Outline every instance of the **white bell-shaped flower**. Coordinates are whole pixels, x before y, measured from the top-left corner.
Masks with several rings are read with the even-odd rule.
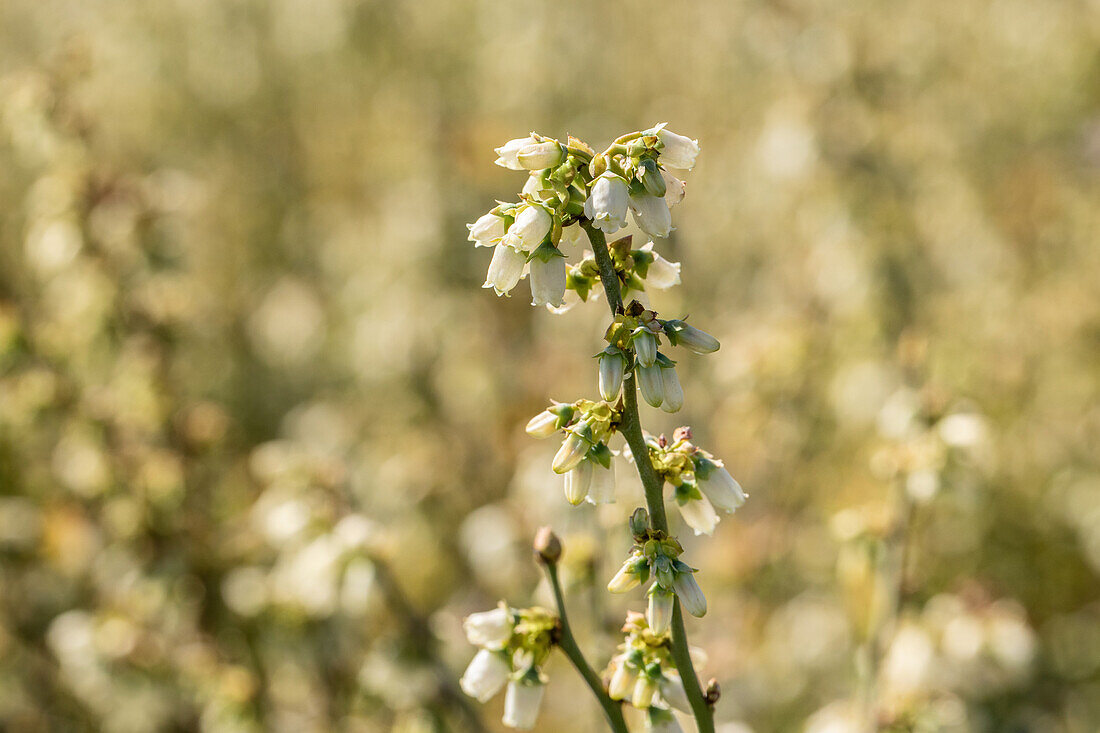
[[[514,139],[510,140],[501,147],[494,149],[499,156],[495,162],[496,165],[512,170],[524,170],[518,159],[519,152],[526,147],[538,142],[531,136]]]
[[[532,295],[532,306],[546,305],[557,308],[563,306],[566,289],[566,266],[564,257],[555,255],[551,256],[545,260],[536,255],[530,262],[530,280]]]
[[[734,512],[745,503],[747,495],[739,484],[724,467],[719,465],[708,473],[705,478],[699,475],[698,482],[699,489],[715,508],[730,513]]]
[[[463,627],[469,642],[473,645],[489,649],[501,649],[511,637],[514,626],[513,618],[509,609],[502,605],[489,611],[471,614],[464,619]]]
[[[593,183],[584,207],[585,216],[593,222],[595,227],[607,234],[612,234],[625,226],[627,211],[629,204],[629,189],[627,181],[621,177],[610,172],[605,172]]]
[[[542,206],[534,205],[527,205],[520,210],[516,216],[515,220],[501,241],[521,252],[529,253],[535,250],[543,241],[549,233],[553,223],[551,215]]]
[[[654,250],[654,243],[651,241],[641,247],[640,251],[650,254],[654,260],[649,264],[645,279],[646,285],[662,290],[670,288],[681,283],[681,264],[677,262],[672,262],[664,258]]]
[[[468,240],[474,242],[476,246],[494,246],[502,239],[505,234],[504,218],[492,213],[487,213],[479,218],[476,222],[467,225],[469,232]]]
[[[670,211],[664,199],[647,194],[629,196],[629,205],[635,224],[650,236],[661,238],[667,237],[672,229],[672,223]]]
[[[565,474],[564,481],[564,490],[567,501],[574,506],[581,504],[587,498],[593,476],[594,468],[592,460],[582,460],[577,466]]]
[[[528,730],[534,727],[539,711],[546,685],[538,682],[529,682],[525,680],[513,680],[508,683],[502,721],[505,726],[523,730]]]
[[[661,128],[657,134],[663,146],[660,152],[660,163],[676,169],[688,170],[693,169],[697,155],[701,151],[697,141]]]
[[[497,295],[506,295],[517,285],[523,274],[526,263],[526,256],[508,245],[503,243],[496,245],[493,256],[488,268],[486,281],[482,287],[487,288],[493,288]]]
[[[507,660],[502,652],[482,649],[474,657],[466,669],[460,681],[460,686],[464,693],[483,703],[495,696],[504,686],[508,681],[511,670]]]

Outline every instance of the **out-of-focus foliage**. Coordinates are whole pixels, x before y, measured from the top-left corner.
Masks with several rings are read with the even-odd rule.
[[[624,612],[640,599],[606,600],[601,588],[630,544],[623,520],[641,496],[624,463],[618,505],[569,508],[547,467],[553,447],[528,440],[521,426],[551,398],[596,394],[595,353],[608,318],[601,303],[557,317],[480,289],[486,251],[470,248],[463,225],[516,188],[513,175],[492,166],[492,147],[530,130],[606,143],[610,133],[666,121],[704,146],[672,238],[657,249],[684,263],[683,285],[650,301],[666,318],[685,315],[723,340],[717,355],[680,362],[688,402],[676,418],[645,408],[642,422],[655,433],[690,421],[698,442],[723,458],[752,498],[707,544],[684,540],[711,608],[689,631],[724,690],[716,712],[723,731],[858,731],[872,715],[883,730],[1088,732],[1100,725],[1100,5],[1086,0],[584,3],[303,0],[8,0],[0,4],[0,725],[9,730],[399,731],[462,730],[473,724],[454,683],[469,656],[459,619],[506,596],[514,605],[548,601],[528,552],[534,526],[552,522],[564,536],[574,622],[596,667],[610,659]],[[566,663],[552,659],[541,731],[600,730],[599,713]],[[485,708],[488,729],[496,730],[499,700]]]

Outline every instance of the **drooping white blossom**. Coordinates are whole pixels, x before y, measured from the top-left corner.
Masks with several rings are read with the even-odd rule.
[[[574,506],[581,504],[587,498],[592,481],[595,463],[591,460],[582,460],[576,467],[566,473],[564,479],[564,490],[567,501]]]
[[[594,462],[592,478],[588,491],[587,500],[594,505],[615,503],[615,465],[613,460],[607,469],[598,462]]]
[[[605,172],[593,183],[584,207],[585,216],[592,221],[595,227],[607,234],[613,234],[625,225],[630,196],[627,180],[610,172]]]
[[[500,649],[507,643],[511,636],[514,625],[512,614],[506,606],[502,605],[492,610],[468,615],[463,622],[463,627],[469,642],[473,645],[493,650]]]
[[[673,413],[679,411],[683,405],[684,401],[684,393],[675,368],[674,366],[663,366],[660,371],[664,395],[664,399],[660,406],[662,410],[669,413]]]
[[[528,682],[524,680],[512,680],[508,684],[502,721],[505,726],[523,730],[528,730],[534,727],[539,711],[546,685],[536,682]]]
[[[711,535],[720,519],[705,496],[701,495],[697,498],[693,497],[688,498],[682,503],[677,498],[677,505],[683,519],[694,531],[696,535],[702,534]]]
[[[686,610],[694,616],[701,617],[706,614],[707,605],[706,600],[692,572],[677,572],[673,582],[673,589]]]
[[[460,681],[460,686],[464,693],[483,703],[494,697],[507,682],[511,672],[511,668],[502,652],[494,651],[487,649],[480,649],[467,667]]]
[[[664,382],[662,374],[663,368],[655,363],[649,366],[639,366],[634,370],[637,374],[639,386],[644,400],[653,407],[660,407],[665,399]]]
[[[474,242],[476,246],[494,246],[505,236],[505,223],[502,217],[492,213],[486,213],[472,224],[467,225],[469,232],[468,240]]]
[[[519,152],[526,147],[537,143],[534,137],[528,136],[523,138],[518,138],[510,140],[500,147],[494,150],[499,156],[495,162],[496,165],[512,170],[524,170],[518,159]]]
[[[660,163],[676,169],[689,170],[693,168],[700,149],[697,141],[662,128],[657,133],[663,147],[660,152]]]
[[[672,262],[664,258],[654,250],[654,244],[651,240],[639,250],[651,255],[654,260],[649,264],[645,279],[646,285],[662,290],[681,284],[681,264],[677,262]]]
[[[671,215],[668,206],[663,198],[645,194],[629,196],[629,207],[636,225],[651,236],[661,238],[667,237],[672,229]]]
[[[530,262],[530,280],[532,295],[532,306],[546,305],[558,308],[563,305],[566,288],[566,269],[565,258],[561,256],[551,256],[546,261],[536,255]]]
[[[515,220],[501,241],[505,244],[521,252],[529,253],[535,250],[543,241],[549,233],[553,223],[552,217],[546,209],[538,205],[527,205],[522,208],[516,216]]]
[[[747,495],[739,484],[722,465],[718,465],[705,476],[699,475],[697,484],[700,490],[715,508],[731,514],[746,502]]]
[[[518,283],[522,277],[526,262],[526,257],[515,249],[502,242],[496,246],[488,268],[486,281],[482,287],[487,288],[493,288],[498,296],[508,294]]]

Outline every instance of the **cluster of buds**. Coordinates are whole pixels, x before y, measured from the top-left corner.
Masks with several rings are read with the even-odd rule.
[[[748,496],[724,466],[723,462],[691,442],[692,434],[690,427],[684,426],[674,430],[672,442],[663,435],[655,437],[646,433],[645,441],[649,449],[651,462],[658,476],[673,487],[673,496],[683,519],[697,534],[711,534],[720,519],[716,510],[732,513],[745,503]]]
[[[628,208],[638,227],[651,236],[660,238],[667,237],[672,229],[670,209],[683,198],[685,188],[682,182],[666,170],[665,166],[678,169],[693,169],[699,147],[695,141],[668,131],[662,124],[645,131],[630,133],[619,138],[603,153],[593,159],[589,169],[593,179],[590,194],[585,203],[584,214],[598,228],[606,234],[613,234],[625,226]]]
[[[588,251],[579,262],[568,266],[564,250],[577,247],[585,238],[579,223],[584,217],[608,234],[625,227],[628,209],[639,227],[652,237],[667,237],[672,228],[669,209],[684,198],[685,184],[662,167],[691,169],[699,148],[694,141],[664,129],[664,125],[622,136],[600,155],[583,142],[569,136],[566,143],[535,133],[510,141],[498,149],[496,164],[511,170],[529,171],[517,203],[501,203],[468,227],[470,240],[477,246],[494,247],[484,287],[493,288],[498,295],[508,295],[526,275],[531,277],[532,305],[545,305],[559,313],[564,310],[567,289],[584,301],[599,278],[599,270]],[[628,238],[625,253],[616,253],[624,285],[640,291],[646,278],[655,288],[669,287],[679,282],[679,265],[657,255],[651,243],[631,253]]]
[[[480,648],[466,669],[460,681],[462,692],[485,703],[507,685],[503,718],[504,726],[527,730],[533,727],[538,714],[547,680],[541,669],[556,641],[560,626],[558,618],[543,608],[512,609],[502,602],[496,609],[467,616],[463,624],[468,641]]]
[[[690,713],[690,705],[680,676],[672,660],[669,632],[655,630],[643,614],[628,611],[626,622],[622,629],[626,636],[618,654],[612,658],[606,671],[608,678],[608,694],[612,699],[629,701],[633,706],[647,713],[647,730],[680,731],[681,729],[668,708],[673,708]]]
[[[720,346],[719,341],[709,334],[688,324],[683,320],[662,320],[636,300],[631,302],[624,312],[617,315],[605,334],[609,347],[596,356],[600,359],[600,391],[604,399],[610,400],[617,396],[622,384],[623,375],[629,369],[635,373],[643,398],[650,405],[671,413],[679,410],[683,405],[684,393],[675,369],[675,362],[659,351],[660,337],[665,336],[671,345],[678,345],[700,354],[714,353]]]
[[[579,505],[587,499],[592,504],[615,503],[614,453],[606,443],[621,421],[621,410],[611,403],[580,400],[571,404],[556,403],[530,420],[526,427],[527,433],[536,438],[548,438],[561,431],[565,436],[552,464],[553,472],[565,475],[565,496],[572,505]]]
[[[637,508],[629,520],[635,546],[607,587],[611,593],[625,593],[648,581],[652,577],[654,581],[647,592],[649,602],[646,616],[650,630],[655,634],[665,634],[671,626],[674,596],[679,598],[685,609],[694,616],[700,617],[706,614],[706,600],[694,576],[695,570],[679,559],[684,549],[677,540],[649,527],[648,514],[644,508]]]

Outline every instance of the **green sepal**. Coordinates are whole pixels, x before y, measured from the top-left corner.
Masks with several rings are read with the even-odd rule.
[[[555,257],[566,257],[561,251],[551,243],[548,236],[539,247],[534,250],[527,258],[528,262],[538,259],[545,263],[549,262]]]
[[[586,456],[587,459],[596,461],[606,469],[610,469],[613,456],[610,450],[605,443],[599,442],[590,448]]]
[[[576,292],[580,298],[582,302],[586,302],[588,295],[594,284],[592,279],[581,274],[579,266],[574,266],[568,270],[566,280],[566,287]]]
[[[663,368],[670,368],[674,367],[677,362],[672,360],[662,353],[658,351],[656,360],[656,364],[657,364]]]

